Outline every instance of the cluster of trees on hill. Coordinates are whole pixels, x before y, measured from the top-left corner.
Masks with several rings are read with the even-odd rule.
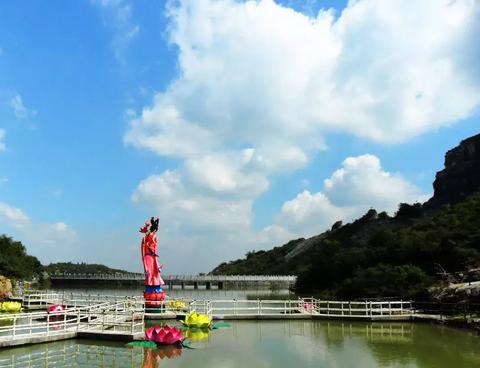
[[[298,274],[297,289],[310,292],[317,291],[326,297],[350,299],[376,297],[401,297],[405,298],[422,297],[427,287],[435,282],[435,263],[441,264],[448,272],[459,271],[480,266],[480,193],[475,193],[461,203],[454,206],[448,205],[435,214],[425,214],[421,204],[401,204],[395,217],[390,217],[384,213],[377,214],[375,210],[368,211],[366,215],[350,224],[337,224],[312,248],[287,261],[284,257],[301,239],[289,243],[282,247],[275,248],[271,251],[250,252],[245,259],[222,264],[211,273],[236,274]]]
[[[27,254],[25,247],[21,242],[13,240],[13,239],[5,235],[0,235],[0,275],[16,279],[31,279],[41,274],[43,268],[39,260],[35,257]]]
[[[117,269],[110,268],[104,265],[98,264],[77,263],[67,262],[61,263],[52,263],[44,267],[45,271],[52,275],[56,275],[66,273],[84,274],[101,273],[127,273],[128,271]]]

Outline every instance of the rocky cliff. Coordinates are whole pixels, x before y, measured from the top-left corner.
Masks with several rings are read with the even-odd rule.
[[[461,201],[474,192],[480,190],[480,133],[462,141],[460,145],[448,151],[445,156],[445,168],[437,173],[433,184],[434,190],[434,195],[426,204],[426,208],[434,208],[439,207],[445,204],[453,204]]]

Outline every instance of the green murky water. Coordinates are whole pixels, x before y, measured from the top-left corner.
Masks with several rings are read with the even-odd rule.
[[[334,368],[351,367],[403,367],[442,368],[480,367],[480,339],[473,332],[435,325],[402,323],[363,323],[312,321],[230,321],[230,327],[203,333],[197,332],[190,335],[192,349],[167,348],[155,350],[125,347],[123,343],[108,343],[100,341],[72,340],[12,349],[0,349],[0,367],[182,367],[237,368],[330,367]]]

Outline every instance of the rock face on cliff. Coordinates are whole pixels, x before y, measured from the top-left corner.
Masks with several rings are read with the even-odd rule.
[[[445,156],[445,168],[436,174],[436,178],[433,184],[434,190],[434,195],[425,205],[430,208],[439,207],[445,204],[451,204],[458,203],[474,192],[480,190],[480,133],[462,141],[460,145],[448,151]]]

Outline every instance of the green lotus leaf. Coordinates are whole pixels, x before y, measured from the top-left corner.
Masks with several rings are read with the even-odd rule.
[[[157,347],[156,343],[152,341],[134,341],[126,344],[126,345],[130,347],[134,347],[151,348],[156,349]]]

